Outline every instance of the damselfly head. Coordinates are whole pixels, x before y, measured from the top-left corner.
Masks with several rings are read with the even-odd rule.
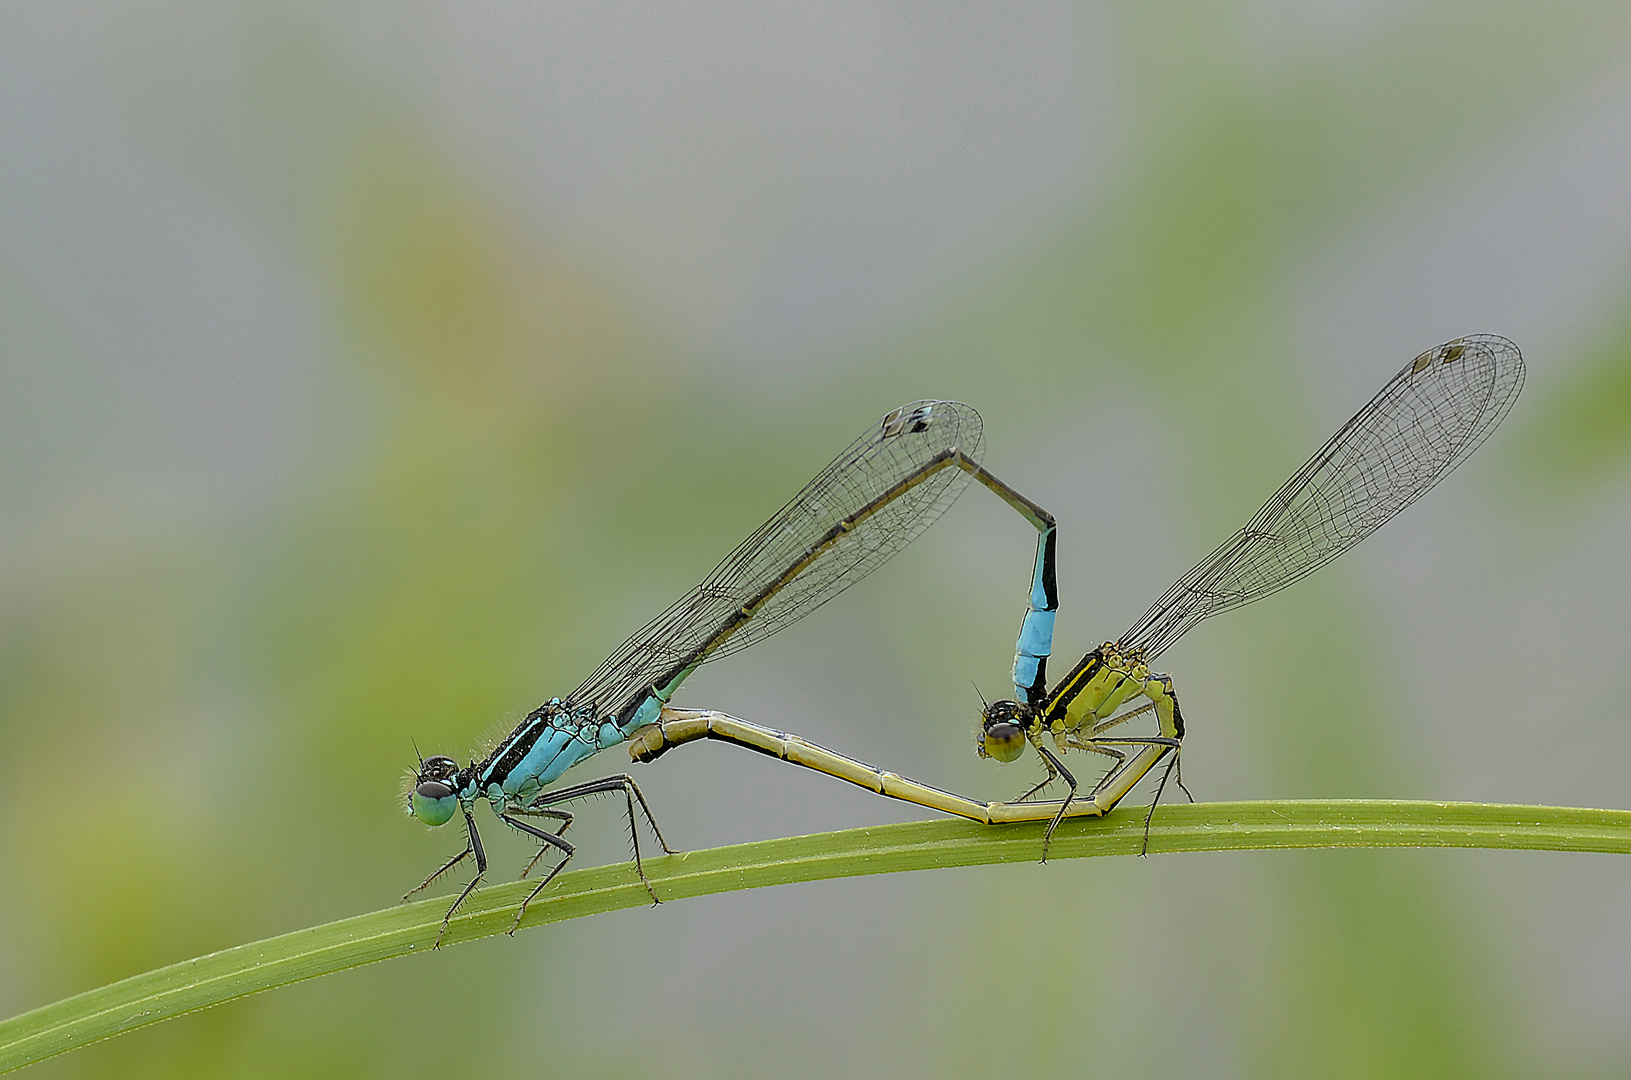
[[[456,794],[458,767],[456,762],[444,756],[433,756],[423,760],[416,774],[416,782],[410,798],[410,808],[413,815],[428,826],[439,826],[448,821],[456,811],[458,802]]]
[[[1001,700],[988,704],[982,712],[982,724],[977,746],[978,756],[993,758],[1002,762],[1012,762],[1022,754],[1026,744],[1026,729],[1033,721],[1034,713],[1030,706],[1011,700]]]

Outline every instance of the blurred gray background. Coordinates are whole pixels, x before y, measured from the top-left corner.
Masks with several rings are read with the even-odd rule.
[[[887,409],[920,396],[965,399],[985,416],[989,466],[1060,517],[1060,664],[1125,628],[1173,578],[1245,520],[1320,441],[1419,350],[1469,331],[1511,336],[1530,360],[1529,386],[1501,430],[1452,479],[1339,564],[1287,593],[1201,627],[1166,655],[1189,717],[1185,777],[1198,798],[1400,797],[1629,806],[1631,594],[1631,9],[1622,4],[1272,3],[1172,5],[267,3],[11,4],[0,7],[0,763],[0,1014],[9,1015],[156,965],[387,905],[458,846],[404,819],[397,791],[413,745],[463,755],[547,696],[566,692]],[[172,1022],[46,1064],[37,1076],[725,1075],[1622,1076],[1631,1070],[1631,863],[1618,857],[1508,852],[1317,851],[1088,860],[847,880],[706,898],[546,928],[325,978]],[[1003,693],[1033,547],[1028,527],[977,490],[898,560],[797,627],[687,683],[679,704],[725,709],[971,795],[1011,798],[1033,773],[974,758],[975,689]],[[725,746],[695,746],[638,772],[671,840],[687,848],[916,817],[914,810]],[[585,865],[626,857],[618,809],[606,803],[579,816]],[[517,872],[531,849],[487,828],[498,880]],[[584,777],[625,767],[617,749],[584,766]]]

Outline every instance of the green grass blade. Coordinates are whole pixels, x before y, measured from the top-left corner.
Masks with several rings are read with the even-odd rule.
[[[0,1022],[0,1071],[11,1070],[124,1032],[271,988],[431,948],[448,901],[445,896],[391,908],[242,945],[132,977]],[[1441,802],[1338,800],[1241,802],[1164,806],[1156,813],[1149,835],[1149,853],[1284,848],[1379,847],[1464,847],[1631,853],[1631,811]],[[647,874],[664,900],[829,878],[1034,860],[1040,849],[1041,825],[988,826],[939,819],[771,840],[648,859]],[[628,862],[566,873],[529,909],[524,926],[540,925],[650,903]],[[1138,853],[1143,837],[1143,814],[1123,811],[1104,819],[1073,819],[1062,824],[1049,850],[1052,859]],[[530,883],[514,882],[482,889],[467,902],[445,936],[444,946],[505,932]]]

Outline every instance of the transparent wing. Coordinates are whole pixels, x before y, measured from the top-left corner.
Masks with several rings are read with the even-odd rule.
[[[1459,338],[1421,354],[1404,367],[1287,482],[1240,531],[1175,583],[1118,643],[1153,659],[1199,621],[1226,610],[1252,602],[1298,580],[1348,550],[1436,484],[1480,444],[1507,413],[1522,387],[1525,372],[1521,352],[1511,341],[1491,334]]]
[[[982,423],[974,409],[956,402],[926,400],[900,407],[854,441],[778,512],[756,530],[702,581],[618,648],[568,700],[575,706],[593,706],[596,714],[627,720],[652,691],[667,686],[696,665],[743,649],[803,617],[885,562],[937,519],[960,494],[970,475],[954,463],[955,453],[977,465],[983,452]]]

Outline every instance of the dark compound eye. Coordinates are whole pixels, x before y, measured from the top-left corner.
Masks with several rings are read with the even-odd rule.
[[[418,784],[415,789],[415,793],[422,798],[435,801],[453,796],[453,791],[451,787],[439,781],[427,780]]]

